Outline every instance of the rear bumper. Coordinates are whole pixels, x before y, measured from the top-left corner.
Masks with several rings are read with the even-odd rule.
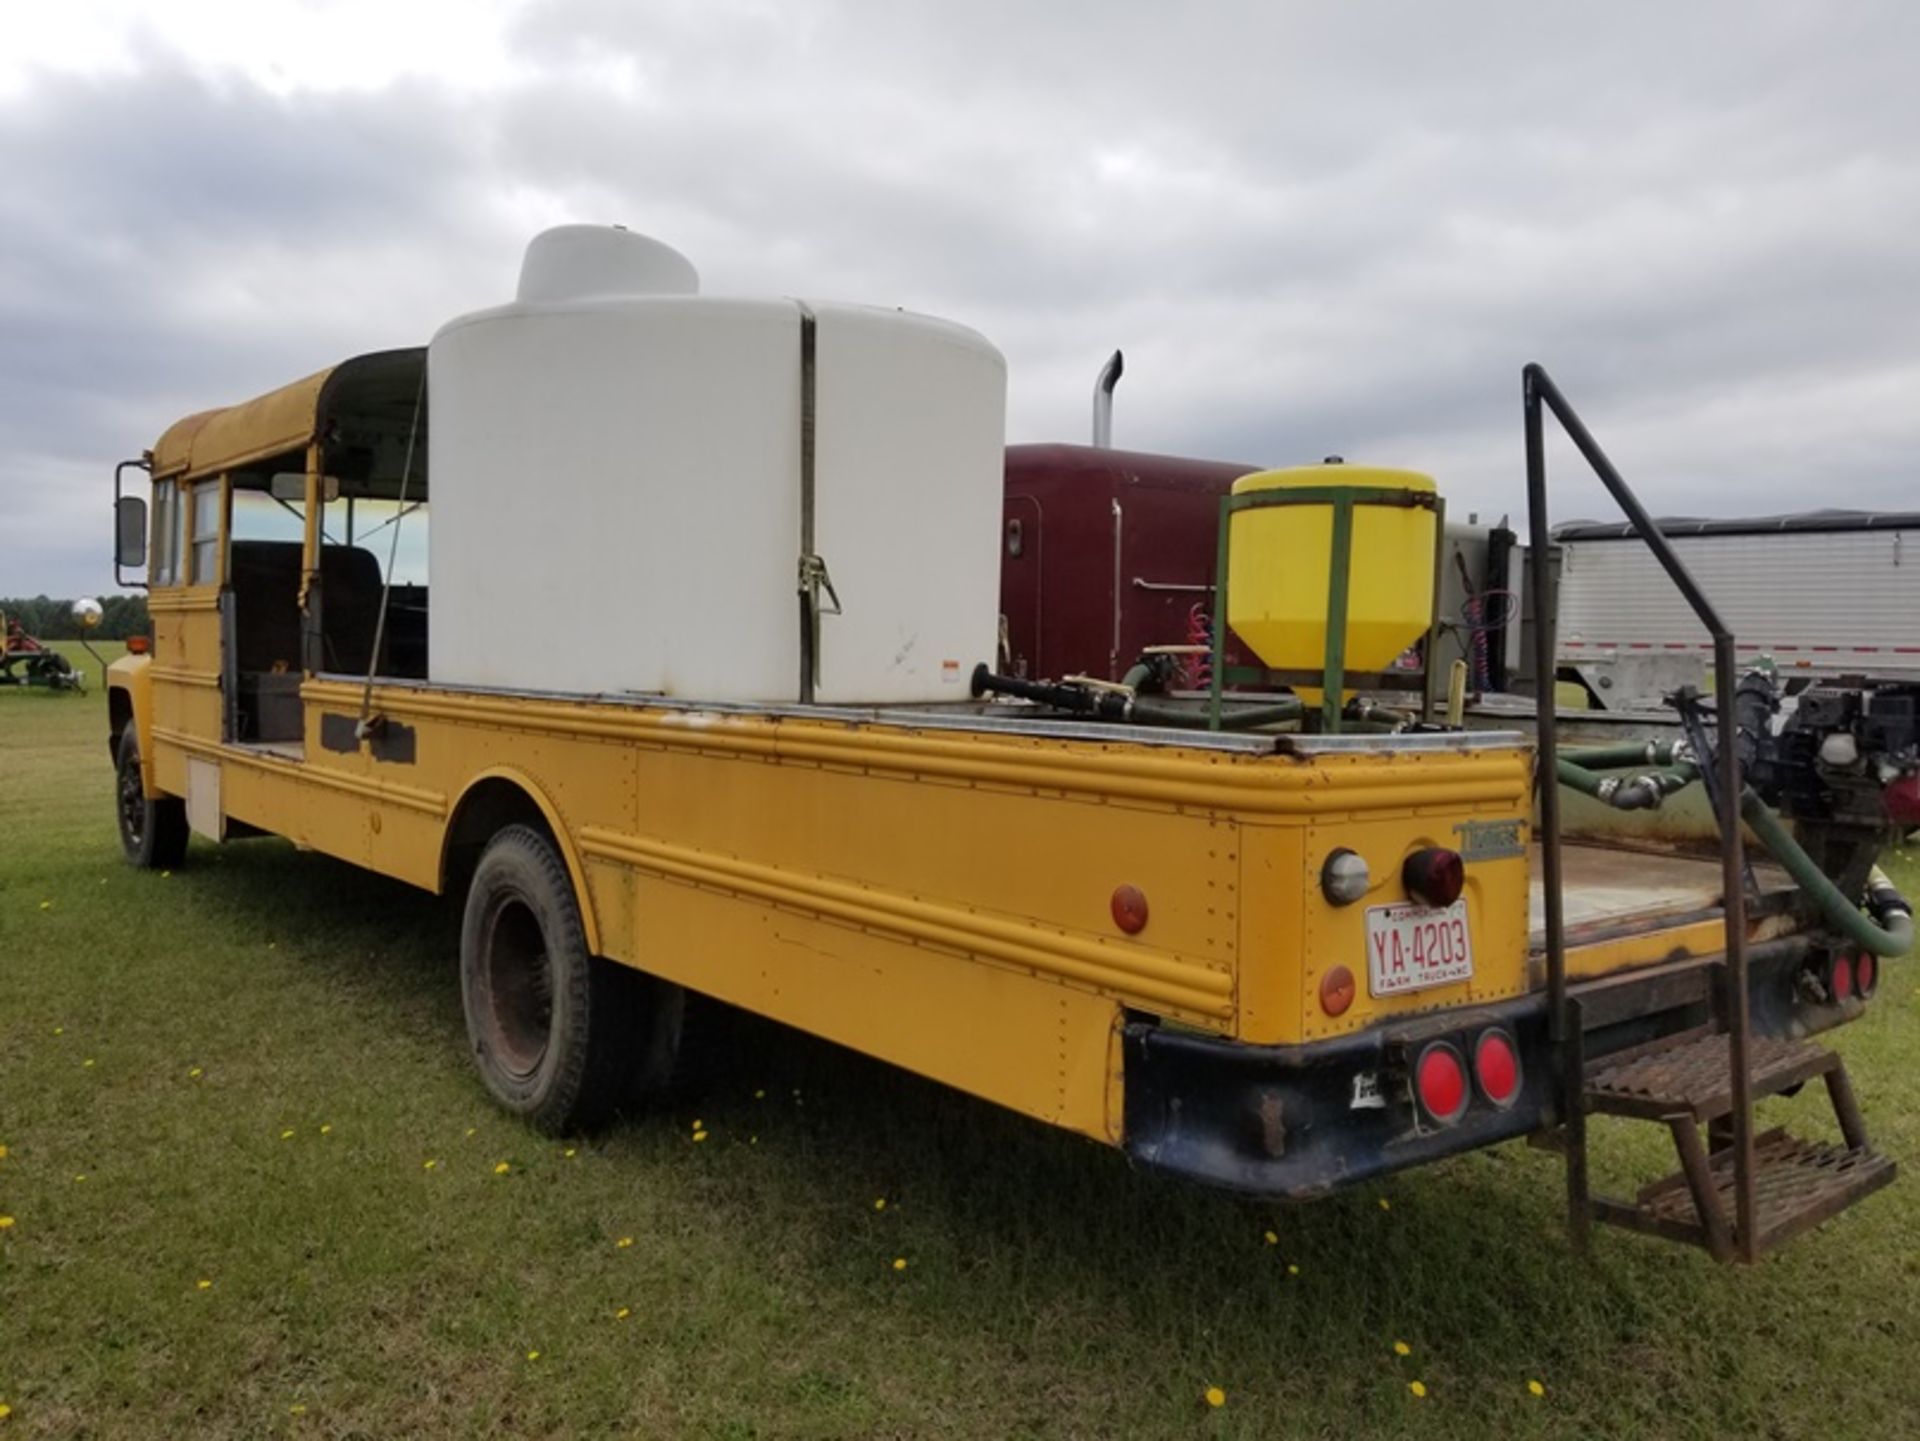
[[[1375,1176],[1531,1133],[1553,1122],[1546,1007],[1542,997],[1531,996],[1500,1005],[1459,1011],[1305,1046],[1250,1046],[1141,1023],[1127,1026],[1123,1039],[1126,1085],[1124,1149],[1136,1163],[1247,1195],[1290,1200],[1308,1200]],[[1524,1082],[1513,1105],[1501,1110],[1476,1095],[1462,1121],[1442,1128],[1424,1120],[1414,1106],[1409,1076],[1413,1057],[1431,1039],[1452,1039],[1469,1052],[1472,1038],[1491,1025],[1504,1025],[1518,1040]]]
[[[1537,993],[1500,1004],[1429,1015],[1306,1046],[1256,1047],[1136,1020],[1124,1030],[1125,1110],[1123,1150],[1144,1167],[1251,1196],[1287,1200],[1309,1200],[1378,1176],[1546,1129],[1559,1123],[1545,995]],[[1585,1019],[1584,1054],[1591,1060],[1711,1019],[1715,957],[1670,967],[1571,988]],[[1502,1109],[1476,1095],[1463,1119],[1450,1126],[1436,1126],[1416,1109],[1410,1078],[1412,1060],[1430,1040],[1451,1039],[1470,1056],[1473,1038],[1494,1024],[1506,1027],[1518,1042],[1524,1080],[1513,1105]],[[1749,965],[1751,1016],[1756,1035],[1804,1036],[1858,1017],[1862,1004],[1814,1005],[1796,991],[1794,977],[1815,941],[1797,937],[1752,946]]]

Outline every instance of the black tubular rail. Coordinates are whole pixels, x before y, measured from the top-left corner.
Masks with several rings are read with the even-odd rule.
[[[1725,919],[1724,1017],[1729,1039],[1736,1245],[1740,1260],[1751,1262],[1758,1251],[1743,840],[1737,805],[1742,788],[1735,734],[1736,649],[1733,635],[1634,494],[1544,369],[1532,362],[1522,372],[1531,559],[1529,586],[1533,616],[1546,955],[1552,1040],[1558,1061],[1566,1144],[1569,1226],[1576,1248],[1585,1246],[1591,1217],[1586,1167],[1583,1046],[1577,1015],[1570,1012],[1565,970],[1557,732],[1555,711],[1556,603],[1552,592],[1542,409],[1550,411],[1712,636],[1714,653],[1719,814]]]

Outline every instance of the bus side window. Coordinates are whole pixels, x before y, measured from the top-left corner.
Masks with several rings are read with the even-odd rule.
[[[185,584],[185,556],[188,514],[187,486],[180,482],[176,487],[171,513],[171,536],[169,544],[169,566],[170,580],[176,584]]]
[[[188,584],[206,584],[218,580],[218,566],[224,482],[217,478],[199,482],[192,489],[192,538]]]
[[[175,481],[158,481],[154,487],[152,554],[150,580],[153,586],[169,586],[177,583],[177,563],[180,523],[178,488]]]

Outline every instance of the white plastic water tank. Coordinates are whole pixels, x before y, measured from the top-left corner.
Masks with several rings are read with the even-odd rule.
[[[823,616],[814,700],[835,705],[964,700],[972,666],[995,658],[1005,390],[1004,359],[972,330],[900,311],[808,302],[700,297],[693,267],[665,245],[615,228],[571,226],[535,238],[523,267],[520,300],[449,322],[430,343],[430,671],[435,682],[586,693],[633,691],[725,702],[792,702],[801,696],[802,314],[814,316],[814,542],[843,610]]]

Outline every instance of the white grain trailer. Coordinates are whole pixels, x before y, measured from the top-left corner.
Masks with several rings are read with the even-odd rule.
[[[1866,674],[1891,679],[1920,676],[1920,514],[1824,510],[1793,515],[1743,519],[1662,519],[1658,525],[1704,590],[1713,597],[1736,637],[1743,662],[1770,656],[1787,680]],[[1682,681],[1703,679],[1712,652],[1708,635],[1629,525],[1574,522],[1555,529],[1560,555],[1558,657],[1562,675],[1577,674],[1602,708],[1642,707]]]

